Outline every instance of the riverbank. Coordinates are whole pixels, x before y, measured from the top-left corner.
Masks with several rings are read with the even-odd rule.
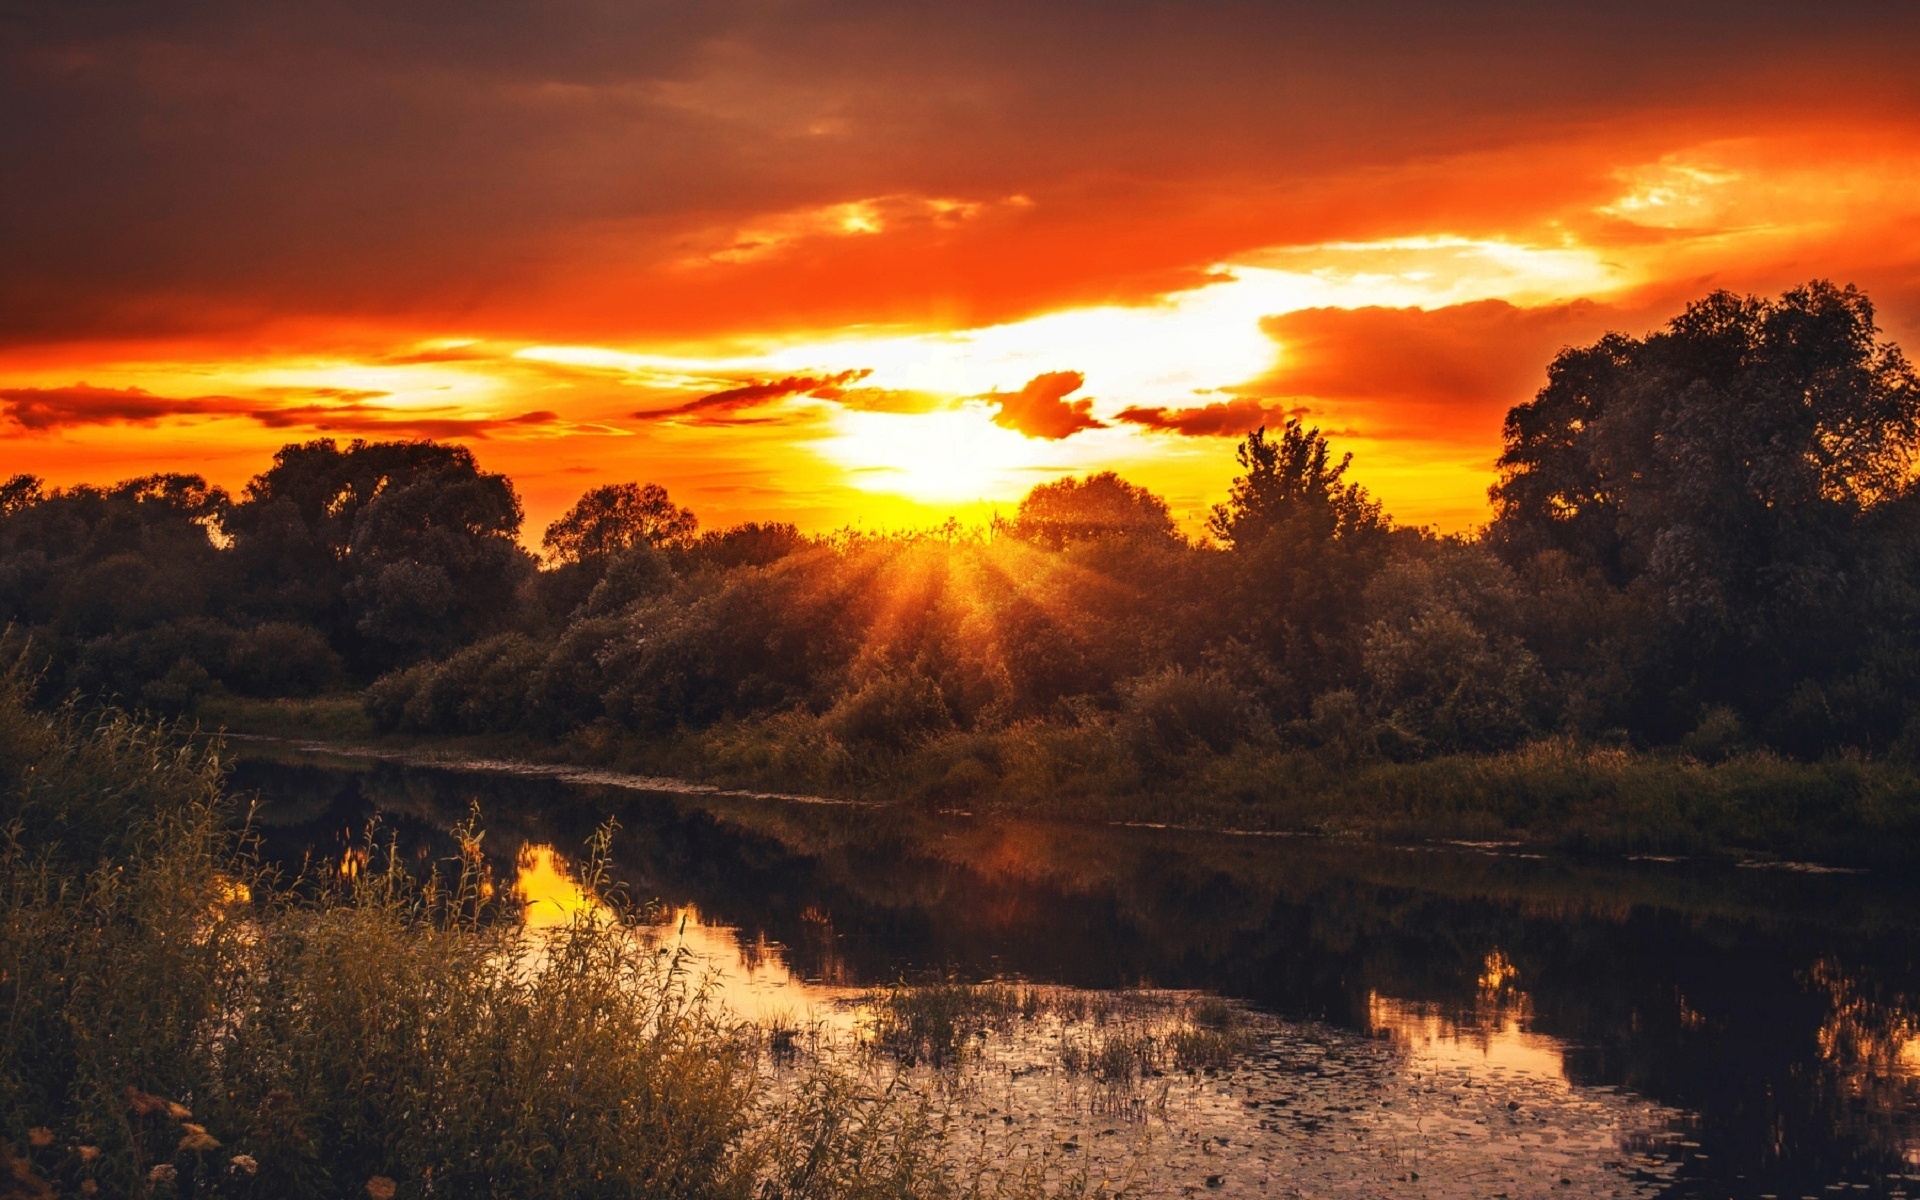
[[[823,738],[801,718],[736,724],[654,740],[589,729],[549,743],[512,735],[444,739],[378,734],[353,695],[296,701],[212,700],[200,714],[203,729],[371,750],[420,762],[494,760],[547,768],[567,766],[642,777],[661,785],[1058,818],[1386,840],[1507,841],[1572,852],[1765,858],[1846,866],[1905,868],[1920,854],[1920,770],[1909,764],[1849,757],[1807,764],[1756,752],[1731,753],[1716,761],[1548,740],[1500,754],[1447,756],[1415,762],[1345,761],[1327,752],[1241,745],[1228,752],[1143,757],[1111,726],[1026,725],[990,733],[947,734],[903,748],[850,748]]]

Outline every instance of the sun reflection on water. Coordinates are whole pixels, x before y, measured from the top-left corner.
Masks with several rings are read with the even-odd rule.
[[[530,844],[522,849],[517,858],[514,892],[524,904],[523,923],[530,929],[565,927],[581,916],[595,916],[604,911],[603,906],[574,879],[553,847],[542,844]]]
[[[1370,991],[1368,999],[1369,1026],[1376,1035],[1386,1035],[1410,1054],[1437,1065],[1511,1074],[1537,1080],[1566,1081],[1563,1047],[1556,1039],[1531,1031],[1532,999],[1518,987],[1519,970],[1502,950],[1489,950],[1477,978],[1478,996],[1470,1012],[1444,1011],[1437,1006],[1401,1000]]]
[[[784,948],[760,935],[748,940],[736,928],[707,922],[694,904],[666,908],[658,924],[639,929],[640,935],[652,941],[660,952],[683,955],[696,977],[737,1018],[762,1024],[779,1023],[796,1027],[831,1020],[846,1007],[840,1002],[858,994],[852,989],[831,987],[806,980],[789,968]]]
[[[694,904],[683,904],[659,909],[654,920],[634,926],[631,932],[661,954],[673,955],[695,985],[705,988],[737,1018],[760,1023],[779,1021],[791,1026],[828,1019],[855,990],[813,983],[795,974],[787,963],[785,948],[761,935],[748,939],[734,927],[708,922]],[[528,844],[517,854],[514,893],[523,903],[523,925],[532,930],[563,928],[578,919],[606,917],[610,910],[575,877],[567,860],[548,844]]]

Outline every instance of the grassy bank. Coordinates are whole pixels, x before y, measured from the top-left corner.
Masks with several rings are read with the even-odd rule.
[[[214,754],[123,716],[30,713],[11,689],[0,697],[0,1157],[9,1195],[329,1197],[938,1197],[1029,1189],[1017,1165],[984,1181],[941,1158],[924,1105],[857,1087],[826,1064],[789,1070],[773,1088],[762,1033],[730,1021],[676,958],[659,956],[612,921],[586,916],[541,938],[525,934],[482,870],[478,829],[465,830],[460,857],[429,870],[397,862],[374,846],[349,869],[302,881],[272,878],[250,860]],[[588,865],[610,914],[620,899]]]
[[[1882,867],[1910,863],[1920,849],[1920,770],[1905,762],[1842,757],[1808,764],[1753,750],[1696,757],[1675,751],[1643,752],[1547,739],[1504,753],[1447,756],[1410,762],[1243,743],[1221,753],[1200,746],[1179,753],[1153,748],[1120,723],[1090,718],[1075,724],[1037,722],[990,732],[946,733],[902,745],[850,744],[805,715],[790,715],[653,739],[592,728],[549,743],[512,735],[457,739],[377,735],[352,696],[307,701],[223,702],[202,712],[202,724],[245,733],[368,744],[435,754],[569,761],[732,786],[1062,818],[1175,824],[1389,839],[1515,840],[1579,851],[1663,854],[1741,854]]]

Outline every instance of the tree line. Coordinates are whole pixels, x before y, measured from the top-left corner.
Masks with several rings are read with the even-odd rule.
[[[190,474],[51,490],[24,474],[0,485],[0,609],[46,700],[76,692],[176,714],[214,694],[284,698],[359,689],[376,724],[392,731],[566,737],[597,730],[641,737],[779,721],[815,740],[886,754],[946,735],[1034,725],[1115,724],[1149,757],[1225,753],[1240,744],[1308,746],[1359,759],[1502,750],[1547,735],[1716,756],[1755,746],[1806,759],[1844,753],[1920,757],[1920,381],[1858,290],[1816,281],[1771,300],[1715,292],[1645,338],[1613,334],[1555,356],[1539,394],[1508,413],[1490,524],[1468,537],[1396,525],[1314,427],[1254,429],[1238,445],[1231,488],[1199,539],[1183,536],[1161,498],[1108,472],[1039,485],[990,530],[809,536],[783,523],[708,530],[653,483],[597,487],[545,531],[538,557],[519,544],[524,515],[512,484],[461,447],[427,442],[289,444],[235,497]]]

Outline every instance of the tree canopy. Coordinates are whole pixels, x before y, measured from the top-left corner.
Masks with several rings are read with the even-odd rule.
[[[682,543],[696,532],[698,521],[692,512],[675,504],[660,484],[621,483],[595,488],[584,494],[568,512],[547,527],[541,543],[559,562],[570,563],[611,556],[638,545],[663,546]]]
[[[1282,527],[1292,536],[1331,541],[1381,526],[1382,510],[1359,485],[1342,482],[1353,456],[1345,454],[1334,464],[1329,444],[1317,428],[1306,427],[1298,418],[1288,418],[1277,439],[1268,438],[1265,426],[1253,430],[1236,450],[1236,460],[1244,473],[1232,481],[1227,502],[1212,509],[1207,531],[1234,548],[1248,548]]]
[[[1015,537],[1057,549],[1068,543],[1117,536],[1163,539],[1177,538],[1178,532],[1165,501],[1152,493],[1119,477],[1110,470],[1081,478],[1070,476],[1033,487],[1019,504],[1015,517],[1003,527]]]

